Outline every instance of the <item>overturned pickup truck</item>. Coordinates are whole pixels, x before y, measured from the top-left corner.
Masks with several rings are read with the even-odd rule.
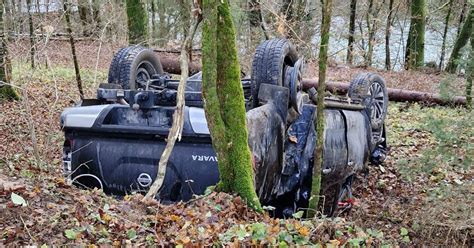
[[[352,200],[351,186],[355,173],[365,168],[369,162],[380,163],[385,159],[386,149],[384,122],[386,116],[388,100],[384,80],[376,74],[360,74],[351,82],[348,96],[344,97],[328,95],[325,99],[325,130],[315,130],[316,104],[316,92],[314,88],[306,92],[302,91],[303,58],[299,58],[294,47],[285,39],[271,39],[259,45],[253,58],[251,77],[242,79],[246,107],[249,144],[255,163],[254,170],[256,191],[263,205],[275,207],[274,216],[290,216],[299,209],[307,208],[311,192],[312,170],[317,131],[324,132],[322,179],[322,193],[325,213],[330,215],[350,207]],[[178,80],[174,80],[164,71],[157,55],[151,50],[138,46],[122,48],[115,56],[110,66],[108,83],[102,83],[97,91],[97,99],[84,100],[80,106],[68,108],[61,114],[61,125],[65,134],[63,161],[65,175],[77,185],[100,188],[107,193],[118,195],[147,191],[156,177],[159,160],[164,149],[176,103]],[[216,154],[213,149],[204,112],[201,91],[201,72],[187,78],[185,97],[185,118],[181,141],[176,143],[167,166],[163,184],[156,198],[165,203],[190,200],[193,195],[203,194],[207,187],[216,184],[219,179]]]

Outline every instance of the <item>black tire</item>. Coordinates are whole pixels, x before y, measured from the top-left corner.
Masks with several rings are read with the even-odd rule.
[[[254,107],[258,106],[258,92],[261,84],[264,83],[282,86],[284,81],[285,73],[285,66],[293,66],[298,59],[298,56],[296,50],[287,39],[272,39],[262,42],[257,48],[253,59],[252,68],[251,81],[252,101]]]
[[[350,98],[355,99],[361,99],[371,123],[372,132],[376,132],[381,134],[388,109],[388,95],[384,79],[380,75],[373,73],[360,73],[351,81],[348,94]]]
[[[151,78],[152,75],[164,73],[159,57],[150,49],[140,46],[131,46],[120,49],[114,57],[109,68],[108,81],[110,83],[121,85],[123,89],[132,89],[143,88],[147,80]]]

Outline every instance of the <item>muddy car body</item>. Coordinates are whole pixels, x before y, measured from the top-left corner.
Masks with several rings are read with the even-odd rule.
[[[100,85],[96,99],[83,101],[82,105],[66,109],[61,116],[61,126],[65,132],[64,155],[64,172],[69,179],[78,185],[102,188],[105,192],[118,195],[147,191],[156,177],[159,160],[163,151],[175,108],[178,81],[172,79],[163,70],[158,58],[151,50],[136,46],[121,49],[115,56],[109,69],[109,83]],[[289,42],[280,38],[263,42],[258,48],[253,61],[251,77],[242,79],[247,115],[247,125],[249,133],[249,145],[255,161],[254,171],[256,191],[263,205],[275,207],[274,215],[289,216],[299,209],[307,207],[311,189],[313,160],[316,141],[315,119],[316,115],[315,90],[302,91],[301,82],[304,65]],[[360,74],[352,81],[349,97],[327,96],[326,100],[322,178],[322,193],[325,197],[325,212],[333,214],[339,203],[351,197],[351,184],[354,174],[364,168],[370,160],[375,163],[383,161],[385,154],[384,120],[387,109],[387,95],[383,79],[375,74]],[[167,166],[164,182],[156,198],[165,203],[190,200],[193,195],[203,194],[207,187],[216,184],[219,179],[216,154],[213,149],[204,112],[201,91],[201,73],[188,77],[185,95],[186,105],[184,112],[185,118],[181,142],[176,143]]]

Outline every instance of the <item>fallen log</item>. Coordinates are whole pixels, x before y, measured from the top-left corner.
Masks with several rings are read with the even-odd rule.
[[[423,92],[406,90],[393,88],[387,88],[389,99],[390,101],[403,102],[420,102],[428,104],[447,105],[466,105],[466,97],[457,96],[447,99],[438,94]],[[180,68],[179,61],[176,56],[160,56],[164,71],[174,74],[180,74]],[[326,89],[334,94],[341,95],[347,94],[349,87],[349,83],[335,82],[327,82]],[[318,82],[316,79],[303,79],[303,89],[307,90],[313,87],[317,88]],[[201,70],[201,65],[194,62],[189,64],[189,69],[190,75],[197,73]]]
[[[456,96],[448,99],[444,98],[439,94],[435,94],[431,93],[415,91],[391,88],[387,88],[389,100],[399,102],[421,102],[429,104],[446,105],[466,105],[466,98],[464,97]],[[332,92],[340,95],[347,94],[349,87],[349,83],[333,82],[328,82],[326,87],[328,91]],[[317,88],[318,81],[314,79],[303,79],[303,89],[308,89],[312,87]]]
[[[178,58],[174,56],[160,56],[160,60],[162,64],[164,71],[173,74],[181,74],[180,63]],[[191,62],[189,63],[188,64],[189,70],[189,74],[192,75],[200,71],[201,69],[201,65],[195,62]]]

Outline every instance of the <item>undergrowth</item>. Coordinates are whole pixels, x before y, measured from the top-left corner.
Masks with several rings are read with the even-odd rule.
[[[28,90],[31,114],[25,112],[25,102],[1,102],[0,123],[0,174],[17,177],[31,184],[26,192],[19,192],[30,204],[29,208],[8,208],[10,213],[0,225],[6,231],[0,232],[0,240],[12,242],[17,245],[31,244],[28,234],[22,231],[24,225],[14,217],[20,213],[26,218],[33,210],[38,217],[32,219],[31,230],[38,230],[38,234],[30,233],[37,239],[39,246],[43,242],[99,243],[109,245],[132,244],[160,245],[160,239],[185,246],[196,240],[216,245],[231,245],[237,243],[250,245],[265,244],[272,246],[306,246],[318,243],[327,246],[363,247],[372,245],[385,246],[420,244],[434,239],[432,233],[440,232],[441,238],[450,236],[458,230],[463,234],[472,226],[473,186],[472,164],[474,159],[474,145],[473,113],[461,108],[437,107],[427,107],[416,104],[390,103],[387,123],[388,141],[391,150],[384,169],[370,172],[377,176],[362,190],[358,191],[361,204],[345,218],[305,220],[295,215],[296,220],[275,220],[240,209],[243,204],[238,203],[229,205],[233,198],[228,196],[216,197],[207,203],[196,201],[191,209],[184,204],[169,207],[163,206],[155,207],[166,212],[161,214],[135,202],[119,201],[97,194],[64,185],[60,172],[63,135],[59,127],[59,115],[64,108],[70,106],[79,99],[73,68],[64,67],[29,69],[29,65],[14,63],[14,84]],[[103,71],[81,70],[86,96],[94,97],[98,84],[106,81],[107,73]],[[39,171],[35,166],[30,129],[27,124],[30,120],[34,124],[41,163],[47,165]],[[418,198],[412,201],[404,195],[414,190]],[[415,210],[412,220],[404,214],[405,209]],[[10,204],[10,197],[0,197],[0,208],[2,203]],[[123,225],[123,218],[132,219],[132,224]],[[77,204],[77,199],[83,199],[84,204]],[[106,210],[105,204],[110,205],[110,210]],[[372,215],[363,215],[370,210]],[[249,215],[243,219],[242,213]]]

